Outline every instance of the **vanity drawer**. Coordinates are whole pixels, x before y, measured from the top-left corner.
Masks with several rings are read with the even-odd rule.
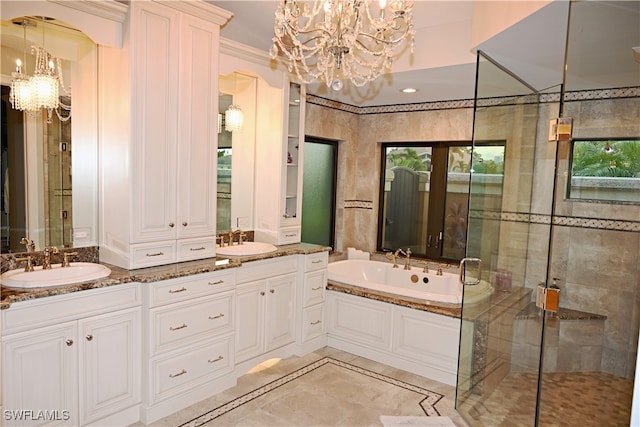
[[[310,254],[304,256],[304,271],[312,271],[322,269],[326,269],[328,264],[328,252],[320,252],[318,253]]]
[[[316,271],[304,273],[303,303],[304,307],[324,302],[325,296],[325,292],[327,281],[327,274],[326,270],[319,270],[321,271]]]
[[[189,301],[151,309],[149,313],[149,332],[150,354],[152,355],[196,342],[196,340],[209,338],[215,335],[233,331],[233,314],[234,296],[233,292],[230,292],[202,300],[197,303]]]
[[[236,280],[238,284],[245,283],[295,272],[297,271],[297,260],[296,256],[290,255],[271,259],[254,261],[245,263],[237,269],[236,276]]]
[[[79,319],[85,317],[136,306],[141,304],[140,292],[138,283],[130,283],[102,288],[87,290],[15,303],[5,310],[1,310],[2,324],[1,330],[3,335],[62,322]]]
[[[303,323],[302,338],[303,342],[309,339],[314,338],[323,334],[325,330],[324,325],[324,304],[320,304],[315,306],[306,308],[303,311]]]
[[[177,245],[177,258],[178,262],[215,257],[215,237],[211,236],[206,238],[178,240]]]
[[[131,265],[130,269],[134,269],[159,265],[173,263],[177,260],[176,251],[176,244],[174,240],[170,242],[159,242],[140,244],[131,245]]]
[[[289,244],[299,243],[301,240],[301,228],[292,228],[290,229],[283,229],[278,232],[278,244],[282,245]]]
[[[210,295],[234,289],[235,285],[235,271],[228,269],[219,271],[204,273],[190,276],[160,281],[148,285],[147,292],[147,302],[149,307],[154,307],[171,303],[180,302],[188,299]]]
[[[199,345],[193,346],[178,353],[152,360],[150,368],[152,373],[151,377],[152,403],[162,400],[223,375],[232,371],[234,366],[233,355],[233,340],[231,334],[221,339],[209,340]]]

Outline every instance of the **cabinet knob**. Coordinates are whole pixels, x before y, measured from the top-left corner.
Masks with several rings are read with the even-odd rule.
[[[91,334],[87,334],[89,335],[86,335],[86,340],[88,341],[92,341],[93,337]]]
[[[66,341],[66,345],[68,346],[72,346],[74,342],[72,339],[67,339]]]
[[[265,294],[264,290],[263,292],[262,290],[260,293],[261,296],[264,296]]]
[[[188,224],[185,220],[182,224],[182,225],[186,227]]]
[[[275,289],[271,289],[269,292],[273,294],[274,292],[275,294]]]
[[[176,225],[172,222],[171,222],[168,224],[170,228],[172,228]]]

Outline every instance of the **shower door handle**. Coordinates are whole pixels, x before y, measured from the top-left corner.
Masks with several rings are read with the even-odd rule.
[[[432,235],[428,235],[427,243],[427,247],[430,248],[432,244]]]
[[[440,243],[442,240],[442,231],[440,231],[436,239],[435,248],[439,248],[440,247]]]
[[[482,260],[478,258],[464,258],[460,261],[459,274],[459,280],[461,285],[477,285],[481,282],[482,266]],[[466,282],[465,277],[465,262],[474,262],[478,263],[478,276],[476,280],[468,282]]]

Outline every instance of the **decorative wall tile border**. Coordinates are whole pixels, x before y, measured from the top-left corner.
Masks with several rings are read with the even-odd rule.
[[[367,209],[372,210],[373,208],[373,202],[371,201],[359,200],[345,200],[344,207],[346,209],[350,209],[354,208],[357,209]]]
[[[496,220],[513,222],[542,224],[582,228],[596,229],[614,231],[640,232],[640,221],[599,219],[583,217],[561,216],[556,216],[541,214],[510,212],[484,211],[472,210],[469,215],[471,219]]]
[[[311,94],[306,94],[306,103],[313,104],[359,115],[393,113],[442,110],[466,108],[473,108],[474,104],[473,99],[469,99],[392,105],[360,107],[324,98]],[[626,88],[600,89],[568,92],[564,94],[565,101],[578,101],[621,98],[640,97],[640,87],[624,87]],[[536,95],[521,97],[502,97],[482,99],[479,104],[483,107],[502,105],[509,105],[533,103],[537,102]],[[545,103],[560,102],[560,92],[544,93],[539,95],[540,102]]]

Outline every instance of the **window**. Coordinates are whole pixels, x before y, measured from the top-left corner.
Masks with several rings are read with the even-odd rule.
[[[465,257],[470,174],[496,177],[481,181],[485,184],[482,191],[493,191],[489,187],[495,184],[501,189],[504,166],[504,143],[487,144],[475,147],[472,155],[472,147],[470,142],[415,143],[382,143],[382,163],[380,209],[378,236],[378,250],[411,249],[412,254],[434,260],[457,261]]]
[[[571,178],[568,183],[568,199],[612,201],[640,203],[640,139],[623,139],[617,140],[607,139],[605,140],[574,140],[572,143],[570,164]]]

